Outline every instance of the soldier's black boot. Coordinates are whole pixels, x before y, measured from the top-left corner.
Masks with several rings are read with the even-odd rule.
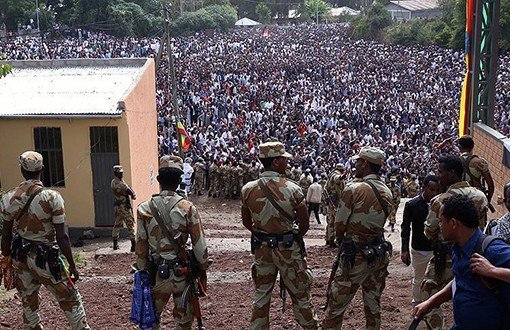
[[[135,252],[135,249],[136,243],[135,239],[131,239],[131,247],[130,252]]]
[[[118,244],[118,240],[116,239],[114,239],[113,242],[113,248],[114,250],[118,250],[119,248]]]

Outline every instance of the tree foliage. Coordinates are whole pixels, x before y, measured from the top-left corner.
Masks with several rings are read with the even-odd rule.
[[[331,9],[331,6],[323,0],[304,0],[305,2],[302,8],[305,10],[300,10],[301,16],[303,14],[311,20],[315,21],[318,14],[319,21],[324,21],[324,19],[328,14]]]
[[[192,33],[203,30],[212,29],[220,29],[225,30],[234,26],[237,19],[237,15],[235,9],[229,5],[212,5],[196,11],[190,12],[186,12],[174,21],[172,23],[171,29],[172,35],[183,35]]]
[[[271,11],[269,7],[266,3],[262,2],[259,2],[256,7],[255,10],[255,14],[256,12],[259,21],[266,24],[270,23],[271,19]]]
[[[353,28],[352,33],[352,37],[356,39],[381,39],[383,30],[387,27],[391,25],[392,21],[390,12],[380,3],[376,2],[365,9],[360,15],[353,18],[352,23]]]

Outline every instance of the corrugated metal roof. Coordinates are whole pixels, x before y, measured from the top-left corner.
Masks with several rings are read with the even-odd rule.
[[[436,0],[404,0],[400,1],[389,1],[394,4],[410,11],[418,11],[423,10],[434,9],[439,8],[439,2]]]
[[[145,60],[136,62],[129,61],[122,65],[123,61],[109,62],[108,66],[104,66],[105,62],[95,61],[67,61],[63,63],[56,61],[33,61],[23,63],[11,62],[14,67],[10,74],[0,80],[0,117],[119,117],[123,109],[123,98],[130,87],[138,78],[141,73]]]

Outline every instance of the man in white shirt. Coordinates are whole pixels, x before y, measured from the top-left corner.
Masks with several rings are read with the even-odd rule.
[[[310,185],[307,192],[306,199],[308,206],[308,215],[310,216],[311,212],[313,211],[318,224],[321,224],[319,216],[319,208],[321,203],[323,190],[321,185],[317,182],[317,178],[314,177],[312,185]]]

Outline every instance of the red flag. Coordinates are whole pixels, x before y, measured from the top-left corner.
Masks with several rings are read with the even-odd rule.
[[[181,143],[182,147],[184,151],[187,151],[191,145],[191,141],[190,137],[186,131],[183,125],[179,120],[177,123],[177,128],[180,135]]]

